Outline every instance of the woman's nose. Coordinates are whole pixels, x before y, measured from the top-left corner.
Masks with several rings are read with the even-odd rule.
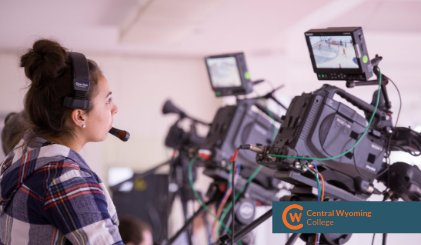
[[[116,104],[114,104],[114,108],[113,109],[112,114],[116,114],[118,112],[118,108]]]

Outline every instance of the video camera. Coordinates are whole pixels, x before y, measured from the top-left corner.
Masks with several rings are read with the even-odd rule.
[[[251,142],[256,143],[271,144],[276,134],[277,129],[267,117],[271,116],[273,121],[281,122],[283,121],[259,102],[267,98],[271,98],[280,103],[272,94],[277,90],[275,89],[261,98],[237,99],[236,105],[230,105],[218,109],[207,135],[199,151],[199,155],[203,158],[208,169],[219,168],[224,168],[235,151],[240,145]],[[253,92],[253,82],[250,81],[244,55],[243,53],[210,56],[205,58],[212,87],[218,97],[245,94]],[[242,169],[240,174],[245,178],[249,178],[258,166],[255,161],[255,153],[248,151],[242,151],[238,153],[238,161],[241,165]],[[277,190],[280,181],[273,178],[274,171],[267,168],[263,168],[254,180],[267,189]],[[251,108],[255,107],[267,115],[266,117]],[[210,174],[210,171],[205,170],[205,174]]]
[[[236,96],[236,105],[229,105],[218,109],[207,135],[200,147],[198,154],[205,166],[204,174],[214,179],[209,190],[213,190],[211,186],[220,186],[226,184],[230,179],[228,172],[230,165],[230,158],[240,145],[251,142],[268,144],[272,143],[277,131],[273,121],[280,123],[283,122],[277,115],[266,108],[261,102],[270,98],[286,109],[272,94],[283,86],[276,88],[262,97],[238,99],[238,95],[245,95],[253,92],[253,85],[263,82],[263,80],[251,82],[243,52],[205,57],[205,63],[207,67],[211,85],[217,97],[228,96]],[[234,220],[230,215],[224,219],[224,224],[235,223],[234,230],[238,230],[253,221],[256,203],[264,205],[272,205],[272,201],[277,200],[276,194],[281,187],[280,180],[273,178],[274,170],[263,167],[258,174],[254,174],[259,166],[255,161],[255,153],[250,151],[240,151],[237,156],[238,162],[241,166],[235,186],[237,192],[244,186],[245,188],[234,207],[236,211]],[[207,198],[221,199],[225,192],[220,190],[218,194],[208,190]],[[243,244],[253,244],[253,235],[250,233],[242,239]]]

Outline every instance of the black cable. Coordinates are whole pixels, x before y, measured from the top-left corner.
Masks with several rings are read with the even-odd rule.
[[[354,148],[352,151],[353,156],[352,154],[352,157],[354,165],[355,168],[358,173],[361,177],[371,179],[360,172],[356,163],[354,151],[356,150]]]
[[[273,91],[275,88],[273,84],[270,80],[264,79],[263,82],[267,82],[270,86],[272,89]]]
[[[397,91],[399,96],[400,104],[398,113],[397,118],[395,125],[396,128],[398,123],[398,122],[401,111],[402,103],[401,95],[399,90],[395,83],[389,78],[389,82],[390,80],[394,86],[395,87]]]
[[[402,105],[402,100],[399,88],[397,86],[393,81],[392,79],[388,78],[394,86],[398,93],[399,99],[399,108],[396,121],[395,123],[395,127],[397,127],[401,111]],[[391,144],[390,146],[392,136],[395,132],[394,130],[390,135],[387,143],[386,150],[386,161],[389,160],[389,163],[387,167],[387,170],[389,170],[390,166]],[[390,176],[390,172],[388,172],[388,175],[387,186],[389,186]],[[384,191],[387,191],[387,187],[386,190]],[[421,155],[421,150],[420,153]]]
[[[401,150],[402,151],[407,153],[413,156],[418,157],[416,156],[421,156],[421,149],[419,145],[415,144],[417,146],[419,153],[417,153],[407,150],[402,147],[397,145],[392,145],[395,147]]]
[[[390,171],[387,172],[388,177],[387,175],[387,184],[386,188],[387,187],[385,191],[386,191],[391,188],[389,188],[390,184]],[[389,156],[386,160],[386,161],[390,161],[388,163],[388,170],[390,169],[391,162],[390,158],[390,154]],[[386,199],[382,200],[385,201],[386,201]]]
[[[231,241],[231,245],[234,245],[234,232],[235,214],[234,210],[235,206],[235,177],[234,179],[235,173],[235,159],[232,163],[232,191],[231,195],[232,205],[232,226],[231,231],[232,229]],[[237,149],[237,153],[239,150],[240,149]]]
[[[374,243],[376,233],[373,233],[372,244],[373,245]]]
[[[383,233],[383,238],[382,245],[386,245],[387,239],[387,233]]]

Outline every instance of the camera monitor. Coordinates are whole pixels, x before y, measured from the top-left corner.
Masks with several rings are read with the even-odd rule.
[[[305,35],[314,71],[316,73],[319,80],[349,80],[366,81],[373,75],[373,69],[368,54],[362,29],[361,27],[334,27],[336,28],[318,29],[312,29],[306,32]]]
[[[217,97],[235,95],[242,95],[251,93],[253,90],[243,53],[235,53],[233,54],[227,54],[223,55],[211,56],[205,58],[207,68],[212,87]]]

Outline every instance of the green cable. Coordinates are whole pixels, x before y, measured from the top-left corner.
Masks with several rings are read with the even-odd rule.
[[[314,175],[317,181],[318,189],[318,194],[321,198],[322,189],[321,191],[320,185],[320,181],[317,173],[313,171],[306,166],[307,165],[302,164],[301,166],[307,168],[308,168],[309,171]]]
[[[378,68],[379,70],[379,85],[377,97],[376,105],[370,120],[363,134],[353,146],[348,150],[338,155],[332,157],[324,158],[317,158],[289,156],[272,154],[268,154],[268,156],[278,157],[283,158],[287,158],[300,159],[307,160],[324,161],[331,160],[342,156],[348,153],[354,149],[356,147],[366,134],[373,120],[378,107],[380,95],[382,74],[381,73],[380,68]]]
[[[219,221],[214,213],[211,212],[211,211],[206,204],[205,204],[200,196],[194,187],[193,183],[192,168],[193,164],[197,157],[198,156],[196,156],[191,159],[188,169],[188,176],[191,188],[192,188],[194,194],[199,202],[202,206],[210,215],[214,217],[214,219]],[[227,230],[229,234],[231,234],[231,230],[223,224],[221,225]]]
[[[247,183],[244,185],[242,187],[236,194],[234,198],[235,202],[237,200],[240,195],[245,189],[248,184],[252,181],[261,170],[263,167],[264,166],[260,165],[247,180]],[[232,202],[230,202],[226,208],[224,212],[221,216],[219,220],[219,223],[217,227],[217,235],[219,238],[220,234],[220,227],[222,223],[223,225],[223,220],[230,210],[232,206]],[[224,227],[226,231],[228,229]]]
[[[188,176],[190,185],[192,188],[194,194],[204,209],[217,221],[218,221],[218,227],[222,226],[221,225],[226,229],[229,234],[231,234],[231,231],[225,224],[221,223],[221,221],[217,219],[216,215],[212,213],[208,206],[204,203],[200,196],[194,187],[193,183],[192,168],[193,164],[197,157],[197,154],[195,157],[194,156],[190,162],[188,169]],[[241,241],[236,242],[240,245],[244,245],[241,242]],[[231,170],[232,172],[232,169]],[[219,235],[218,236],[219,238]]]

